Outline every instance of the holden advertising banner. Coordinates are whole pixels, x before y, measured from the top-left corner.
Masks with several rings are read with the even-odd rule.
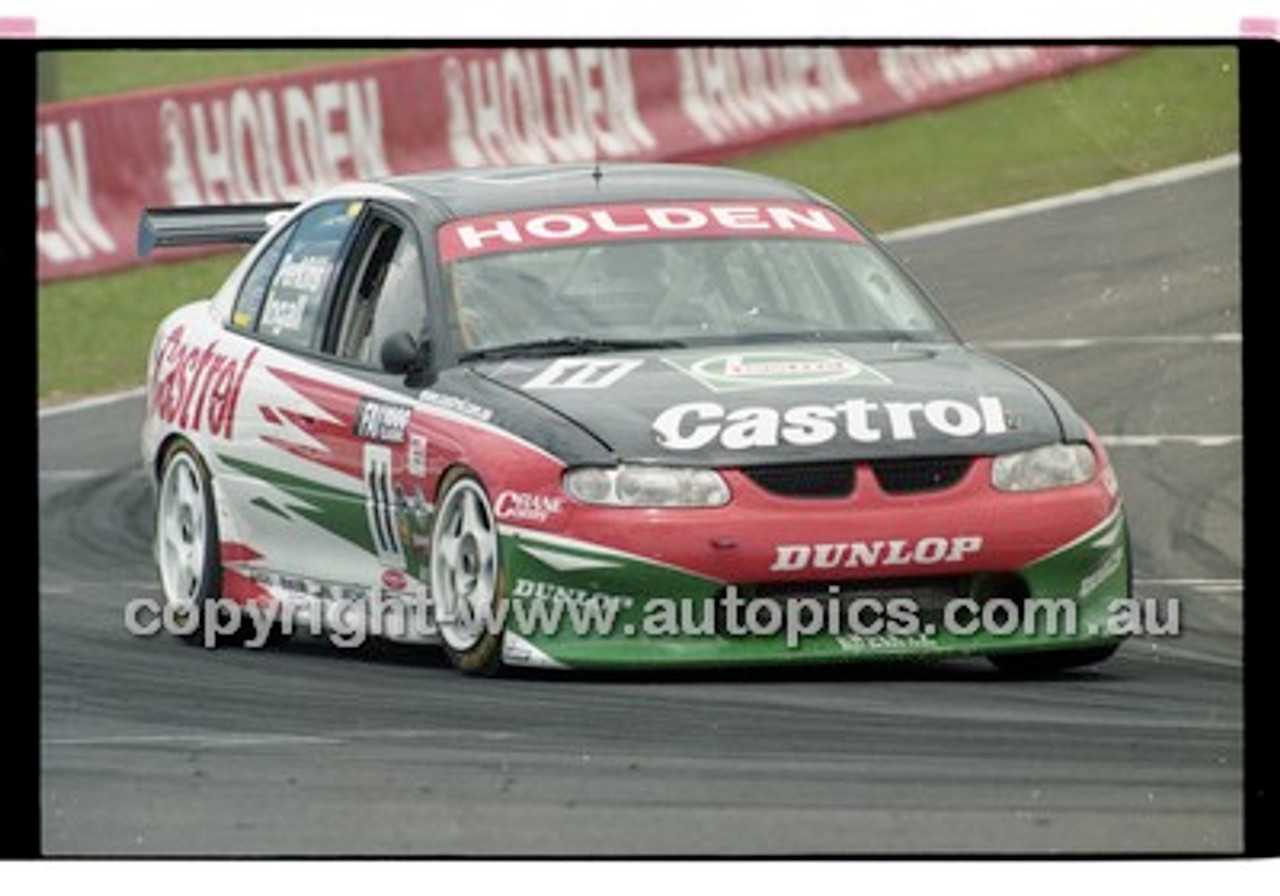
[[[775,142],[951,103],[1116,58],[1128,49],[1070,45],[1042,47],[862,47],[797,46],[456,48],[397,53],[366,61],[39,106],[36,137],[38,274],[42,281],[99,273],[136,264],[136,225],[144,207],[299,200],[338,182],[432,169],[592,160],[657,160],[716,161]]]

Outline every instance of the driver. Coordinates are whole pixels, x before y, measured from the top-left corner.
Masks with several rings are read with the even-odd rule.
[[[645,294],[656,302],[666,294],[669,284],[665,250],[658,243],[643,241],[609,244],[602,251],[604,287],[609,291]]]
[[[452,274],[452,299],[464,348],[469,350],[489,347],[501,342],[515,342],[537,337],[546,324],[546,284],[535,276],[496,260],[478,259],[455,265]]]
[[[484,275],[484,268],[479,266],[454,265],[451,273],[452,287],[452,300],[464,348],[469,350],[480,347],[483,340],[482,334],[486,313],[490,310],[487,306],[493,302],[492,285]]]

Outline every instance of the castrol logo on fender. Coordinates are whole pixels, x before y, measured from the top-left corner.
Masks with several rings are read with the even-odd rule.
[[[241,358],[220,346],[216,339],[206,344],[196,344],[185,340],[185,327],[179,326],[168,334],[158,348],[150,389],[150,406],[161,420],[192,431],[205,431],[212,436],[231,439],[237,407],[245,378],[257,354],[256,347]]]

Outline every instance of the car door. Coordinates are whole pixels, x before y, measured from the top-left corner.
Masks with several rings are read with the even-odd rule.
[[[381,347],[393,333],[424,342],[427,337],[427,294],[418,237],[410,222],[373,202],[318,206],[265,251],[245,278],[232,322],[261,344],[262,359],[245,383],[247,418],[238,429],[235,456],[227,459],[245,538],[254,570],[286,598],[367,598],[372,595],[423,596],[430,508],[425,497],[427,434],[413,424],[414,390],[381,366]]]
[[[363,203],[343,199],[317,205],[300,215],[259,254],[241,283],[230,320],[233,333],[256,344],[254,364],[245,372],[234,435],[217,459],[218,487],[223,499],[223,562],[241,562],[243,572],[273,587],[277,594],[325,594],[368,578],[368,529],[358,461],[350,456],[347,388],[333,381],[324,347],[347,259],[362,217]]]
[[[359,472],[364,495],[364,509],[369,549],[379,565],[375,587],[392,591],[405,589],[413,580],[421,581],[429,510],[424,493],[427,441],[425,429],[415,424],[413,411],[417,390],[406,386],[404,374],[384,370],[383,349],[390,336],[407,336],[416,344],[424,344],[428,337],[427,297],[419,241],[412,225],[386,208],[371,203],[353,243],[349,264],[335,301],[331,329],[324,350],[332,356],[331,380],[349,391],[350,419],[344,433],[335,435]]]

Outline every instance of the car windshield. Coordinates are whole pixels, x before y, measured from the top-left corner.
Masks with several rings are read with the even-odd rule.
[[[955,338],[915,287],[874,247],[842,220],[838,237],[772,234],[760,236],[723,232],[679,238],[653,238],[636,219],[608,218],[610,239],[559,244],[551,239],[526,240],[518,226],[473,228],[470,253],[441,237],[449,306],[456,319],[464,351],[475,356],[521,350],[604,350],[654,344],[704,344],[806,340],[949,341]],[[582,228],[544,226],[545,233],[593,237]],[[645,237],[616,238],[629,227]]]

